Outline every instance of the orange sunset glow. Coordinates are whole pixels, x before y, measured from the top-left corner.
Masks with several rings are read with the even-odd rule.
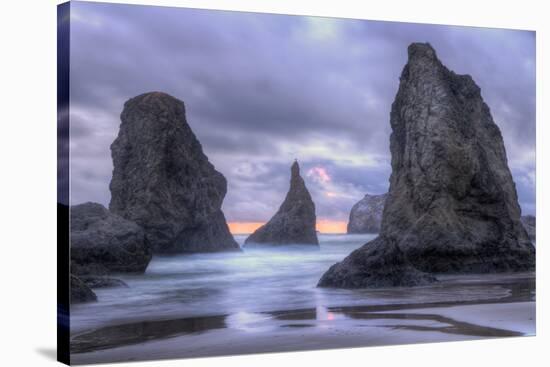
[[[322,220],[317,220],[316,224],[316,228],[319,232],[324,233],[330,234],[331,233],[346,233],[347,231],[347,221],[340,221],[326,220],[320,219]]]
[[[229,229],[232,234],[248,234],[252,233],[258,228],[264,224],[266,224],[263,222],[227,222]]]
[[[333,233],[346,233],[347,229],[347,221],[318,220],[316,224],[316,228],[319,232],[328,234]],[[258,228],[266,223],[263,222],[228,222],[229,229],[232,234],[249,234],[253,232]]]

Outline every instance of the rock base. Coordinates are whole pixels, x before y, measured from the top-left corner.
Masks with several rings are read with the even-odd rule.
[[[409,261],[397,245],[390,243],[382,237],[378,237],[353,252],[341,262],[331,266],[318,282],[318,287],[331,287],[352,289],[357,288],[370,288],[403,287],[426,285],[437,281],[434,276],[417,270]]]
[[[93,302],[97,301],[97,297],[93,291],[79,278],[71,274],[70,279],[71,281],[70,286],[70,290],[71,304],[84,303],[89,302]]]

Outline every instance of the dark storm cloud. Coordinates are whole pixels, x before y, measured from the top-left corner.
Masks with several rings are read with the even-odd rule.
[[[531,32],[303,17],[78,2],[73,4],[71,50],[71,114],[72,202],[76,203],[91,200],[108,204],[110,197],[108,186],[112,170],[109,146],[117,134],[121,109],[125,100],[148,91],[161,90],[185,101],[188,121],[211,161],[228,178],[228,194],[224,203],[225,214],[230,221],[266,221],[279,206],[288,188],[289,168],[294,158],[299,158],[304,176],[316,203],[319,218],[345,220],[352,204],[366,193],[381,193],[387,189],[389,174],[389,111],[398,86],[398,78],[406,59],[406,47],[413,41],[428,41],[434,46],[443,62],[457,73],[470,73],[482,89],[482,93],[503,133],[510,163],[524,211],[534,212],[535,91],[534,36]]]

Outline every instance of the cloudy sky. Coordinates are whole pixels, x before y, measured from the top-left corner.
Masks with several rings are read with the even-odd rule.
[[[389,134],[389,112],[398,87],[398,79],[407,57],[406,48],[412,42],[430,42],[445,65],[458,73],[472,75],[502,132],[523,212],[535,213],[535,32],[296,16],[76,2],[72,2],[71,13],[71,204],[93,201],[108,205],[110,194],[108,187],[112,172],[109,146],[117,135],[123,103],[131,97],[150,91],[164,91],[186,102],[188,122],[201,142],[208,158],[228,180],[228,191],[223,208],[229,222],[264,222],[274,214],[287,192],[291,162],[297,158],[301,164],[303,176],[316,204],[318,219],[326,224],[343,225],[347,220],[351,206],[366,193],[379,194],[387,191],[390,172]]]

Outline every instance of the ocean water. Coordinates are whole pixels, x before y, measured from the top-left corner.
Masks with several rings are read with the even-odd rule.
[[[246,249],[241,253],[223,253],[184,255],[165,257],[155,255],[144,275],[115,275],[129,285],[125,288],[95,289],[99,302],[71,306],[71,329],[73,333],[96,328],[142,320],[163,320],[187,317],[224,315],[235,323],[244,327],[260,313],[311,308],[321,310],[327,307],[396,304],[477,300],[509,296],[509,289],[498,284],[486,285],[487,276],[481,282],[477,277],[463,278],[454,285],[452,276],[445,283],[407,289],[351,290],[317,288],[316,284],[324,272],[333,264],[341,260],[355,249],[373,239],[376,235],[319,235],[320,245],[318,249],[305,246],[294,246],[260,249]],[[246,236],[236,236],[236,240],[242,245]]]

